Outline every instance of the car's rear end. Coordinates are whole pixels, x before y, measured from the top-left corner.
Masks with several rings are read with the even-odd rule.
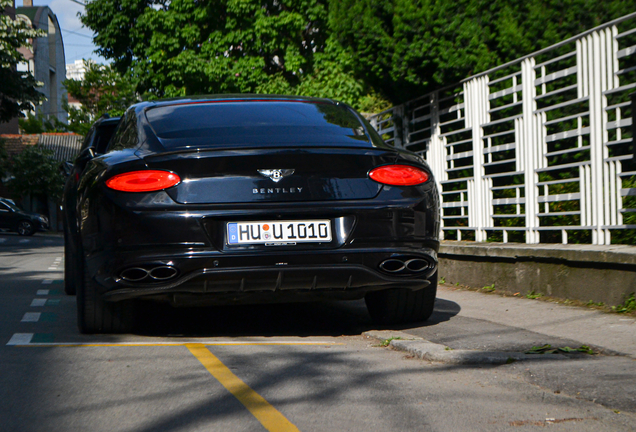
[[[174,305],[197,305],[310,300],[320,298],[356,299],[366,296],[371,313],[381,321],[396,321],[426,318],[430,313],[406,304],[394,319],[371,305],[390,302],[385,293],[400,291],[405,299],[417,296],[434,299],[439,227],[438,195],[431,172],[419,157],[387,146],[361,117],[348,107],[331,101],[302,98],[250,98],[184,100],[141,105],[128,114],[140,145],[132,147],[124,124],[114,138],[113,149],[95,167],[86,183],[82,234],[88,272],[105,302],[120,302],[138,298],[169,302]]]

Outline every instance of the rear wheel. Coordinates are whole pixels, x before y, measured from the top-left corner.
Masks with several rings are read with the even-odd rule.
[[[101,333],[126,333],[131,331],[133,327],[134,316],[133,301],[129,300],[117,302],[105,302],[98,292],[98,284],[90,277],[86,263],[83,266],[83,282],[81,286],[77,286],[77,300],[78,326],[80,333],[88,334]]]
[[[430,284],[428,287],[415,291],[407,289],[393,289],[368,293],[365,298],[368,311],[374,323],[386,325],[408,323],[425,321],[430,317],[433,312],[437,288],[437,271],[435,274],[429,278]]]
[[[18,223],[17,230],[18,234],[22,236],[30,236],[34,234],[35,230],[33,223],[27,220],[23,220]]]

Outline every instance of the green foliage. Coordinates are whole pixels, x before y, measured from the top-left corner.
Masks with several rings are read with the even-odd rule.
[[[531,299],[537,299],[543,297],[543,295],[542,293],[538,293],[533,290],[526,294],[526,298]]]
[[[482,291],[491,293],[495,291],[495,285],[494,283],[488,286],[484,286],[482,289]]]
[[[34,145],[26,147],[23,152],[12,157],[10,165],[10,171],[13,177],[9,182],[9,187],[14,196],[20,197],[24,197],[28,195],[37,196],[48,196],[54,199],[59,198],[62,193],[65,179],[59,168],[59,163],[53,157],[53,152]]]
[[[635,298],[636,293],[631,293],[626,299],[624,303],[620,305],[611,307],[613,311],[619,313],[630,313],[636,311],[636,296]]]
[[[597,354],[592,348],[586,345],[582,345],[578,348],[564,347],[553,347],[549,344],[538,346],[534,346],[529,350],[524,353],[529,354],[553,354],[582,353],[586,354],[591,355]]]
[[[26,119],[19,119],[19,124],[20,128],[24,134],[39,134],[47,132],[67,132],[67,125],[58,120],[55,116],[48,119],[39,114],[35,115],[29,112]]]
[[[402,340],[402,337],[390,337],[390,338],[382,340],[378,346],[383,347],[388,347],[390,344],[392,340]]]
[[[68,130],[82,135],[86,134],[95,120],[106,113],[112,116],[121,115],[127,107],[139,101],[133,81],[129,75],[122,75],[110,65],[103,65],[84,60],[86,71],[84,77],[81,81],[68,79],[64,81],[64,85],[70,94],[83,105],[79,108],[69,105],[67,101],[62,104],[69,115],[69,121]]]
[[[343,49],[339,42],[329,36],[327,6],[325,0],[225,0],[214,2],[197,2],[190,0],[95,0],[88,3],[81,22],[96,32],[95,43],[100,47],[98,52],[106,58],[112,59],[114,67],[122,74],[129,73],[139,92],[148,94],[149,98],[173,97],[197,94],[248,93],[295,94],[335,98],[359,108],[368,109],[387,105],[383,98],[354,76],[356,59]]]
[[[21,111],[30,109],[44,99],[44,95],[34,89],[40,85],[29,72],[20,72],[16,70],[17,64],[24,60],[22,55],[17,51],[20,47],[29,45],[29,39],[44,36],[46,32],[29,28],[24,22],[13,20],[5,13],[5,9],[13,4],[11,0],[0,0],[0,84],[0,122],[6,122],[21,115]]]
[[[620,0],[597,1],[589,0],[432,0],[332,0],[329,4],[329,24],[334,35],[356,60],[355,72],[376,90],[389,97],[392,102],[399,103],[440,87],[457,82],[471,75],[505,63],[570,37],[615,18],[633,12],[633,4]]]

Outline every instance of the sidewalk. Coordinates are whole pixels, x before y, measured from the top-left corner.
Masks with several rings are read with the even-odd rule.
[[[498,295],[458,289],[447,285],[440,285],[434,314],[425,325],[397,330],[366,331],[363,335],[378,340],[390,340],[391,347],[427,361],[442,364],[448,368],[491,368],[498,373],[505,373],[551,392],[601,404],[619,413],[636,414],[636,319],[632,316],[614,314],[542,301],[516,297],[502,297]],[[542,346],[548,344],[555,348],[589,346],[606,355],[568,354],[525,354],[533,346]]]
[[[636,359],[636,320],[631,316],[612,314],[554,303],[515,297],[502,297],[498,295],[462,290],[446,285],[439,285],[438,298],[456,303],[461,306],[457,316],[481,320],[534,332],[557,338],[576,341],[583,345],[588,345],[600,348]]]

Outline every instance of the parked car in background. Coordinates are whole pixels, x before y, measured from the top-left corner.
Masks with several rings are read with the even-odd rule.
[[[13,205],[17,205],[14,200],[7,198],[0,197],[0,202],[7,202]]]
[[[79,153],[73,164],[67,167],[67,179],[65,184],[62,207],[64,211],[64,233],[65,245],[64,256],[65,270],[64,289],[66,294],[73,296],[76,292],[77,269],[73,267],[78,252],[74,246],[78,243],[78,238],[72,238],[77,232],[77,227],[70,230],[67,227],[77,223],[76,207],[78,182],[88,162],[96,156],[104,153],[109,142],[115,131],[121,118],[104,116],[96,121],[86,135]]]
[[[24,211],[17,206],[13,200],[5,198],[0,198],[0,230],[14,231],[23,236],[30,236],[39,231],[49,230],[49,222],[47,217],[43,215]]]
[[[433,310],[437,287],[437,253],[439,246],[439,195],[430,168],[419,155],[387,145],[363,117],[346,105],[332,100],[286,96],[220,95],[138,103],[127,110],[107,147],[92,154],[84,151],[77,160],[79,165],[65,195],[67,246],[68,284],[77,290],[78,324],[81,333],[128,332],[134,323],[136,300],[164,302],[174,306],[194,306],[364,298],[373,321],[390,324],[427,320]]]

